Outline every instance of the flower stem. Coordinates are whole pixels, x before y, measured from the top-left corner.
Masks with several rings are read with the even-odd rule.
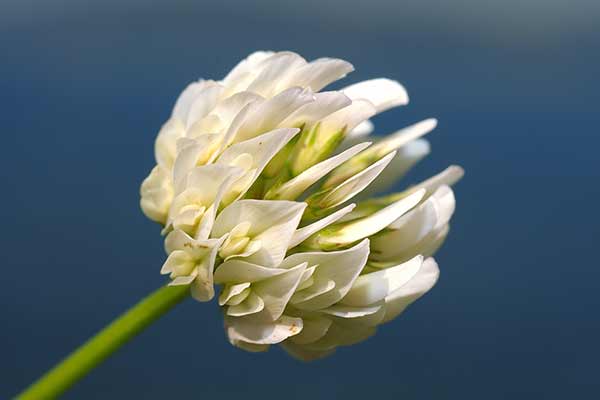
[[[91,338],[30,386],[17,396],[17,399],[52,399],[57,397],[77,382],[120,347],[143,330],[153,322],[187,297],[190,289],[186,286],[177,286],[173,287],[163,286],[143,299]]]

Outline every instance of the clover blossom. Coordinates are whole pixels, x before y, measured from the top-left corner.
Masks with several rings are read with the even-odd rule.
[[[435,128],[436,120],[428,119],[398,131],[373,143],[363,141],[374,127],[368,119],[388,109],[407,104],[409,96],[399,83],[388,79],[374,79],[354,84],[340,90],[321,91],[328,85],[354,70],[351,64],[340,59],[324,58],[309,62],[293,52],[255,52],[242,61],[222,81],[202,80],[190,84],[177,99],[170,119],[162,126],[155,143],[156,165],[141,185],[141,207],[147,217],[161,224],[168,256],[160,272],[169,275],[171,286],[189,285],[192,296],[201,302],[215,298],[215,284],[222,287],[217,301],[223,310],[229,342],[248,351],[263,351],[277,343],[293,356],[307,361],[331,354],[337,347],[355,344],[373,335],[378,326],[393,319],[434,285],[440,271],[431,257],[445,239],[456,202],[451,187],[463,174],[461,167],[453,166],[426,181],[399,192],[350,203],[354,199],[383,191],[429,152],[429,144],[421,137]]]

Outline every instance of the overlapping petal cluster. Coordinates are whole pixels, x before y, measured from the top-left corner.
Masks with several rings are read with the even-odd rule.
[[[462,175],[461,167],[452,166],[426,181],[400,192],[347,204],[351,201],[382,190],[429,153],[429,144],[420,137],[435,128],[436,120],[428,119],[384,137],[375,144],[360,141],[373,130],[369,118],[388,109],[408,103],[406,91],[397,81],[376,78],[333,91],[321,90],[353,70],[351,63],[328,57],[309,62],[293,52],[255,52],[241,62],[222,81],[202,80],[190,84],[178,98],[171,116],[159,132],[155,148],[156,165],[141,186],[141,207],[147,216],[162,225],[168,257],[160,272],[170,276],[170,285],[189,285],[193,298],[206,302],[215,296],[215,285],[221,285],[218,301],[224,312],[227,335],[232,344],[250,351],[262,351],[277,343],[296,358],[310,360],[328,355],[338,347],[354,344],[371,336],[379,325],[391,320],[434,285],[440,272],[432,256],[448,234],[448,224],[456,205],[451,187]]]

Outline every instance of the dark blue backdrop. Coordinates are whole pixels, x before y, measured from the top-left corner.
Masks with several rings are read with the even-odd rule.
[[[599,268],[594,253],[599,232],[598,92],[600,7],[593,1],[390,1],[222,2],[218,5],[187,1],[84,2],[72,0],[7,1],[0,5],[1,234],[0,347],[0,398],[13,395],[121,311],[165,281],[157,272],[164,258],[159,228],[144,218],[138,207],[138,186],[153,164],[153,142],[157,130],[169,114],[174,99],[187,82],[198,77],[220,78],[239,58],[256,49],[291,49],[309,58],[334,55],[353,62],[357,70],[346,83],[381,75],[402,81],[411,93],[411,104],[376,118],[378,132],[384,133],[426,117],[437,117],[441,124],[430,137],[434,152],[410,175],[409,182],[421,179],[455,162],[465,166],[468,175],[456,188],[458,206],[449,240],[437,256],[443,272],[436,288],[371,340],[313,364],[295,362],[278,349],[257,356],[231,348],[224,336],[217,306],[186,301],[80,383],[65,397],[75,399],[142,398],[236,399],[240,398],[309,399],[378,396],[389,398],[541,399],[592,398],[598,392]]]

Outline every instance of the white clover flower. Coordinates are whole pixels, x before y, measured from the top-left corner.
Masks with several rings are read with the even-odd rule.
[[[217,301],[224,311],[226,332],[232,344],[249,351],[263,351],[278,343],[293,356],[307,361],[331,354],[337,347],[355,344],[373,335],[378,326],[397,317],[407,306],[429,290],[437,281],[439,269],[431,257],[446,237],[456,203],[451,186],[462,177],[462,168],[453,166],[435,176],[404,191],[348,204],[352,200],[385,190],[429,152],[429,144],[421,137],[435,128],[437,121],[429,118],[371,143],[362,141],[374,127],[369,118],[388,109],[408,103],[408,94],[399,83],[385,78],[364,81],[334,92],[321,90],[353,70],[353,66],[344,60],[324,58],[309,62],[293,52],[255,52],[241,62],[222,81],[200,80],[189,85],[177,99],[170,119],[163,125],[155,142],[156,165],[141,186],[141,208],[148,217],[162,225],[168,257],[160,272],[171,277],[170,285],[189,285],[192,296],[202,302],[215,297],[214,284],[222,286]]]

